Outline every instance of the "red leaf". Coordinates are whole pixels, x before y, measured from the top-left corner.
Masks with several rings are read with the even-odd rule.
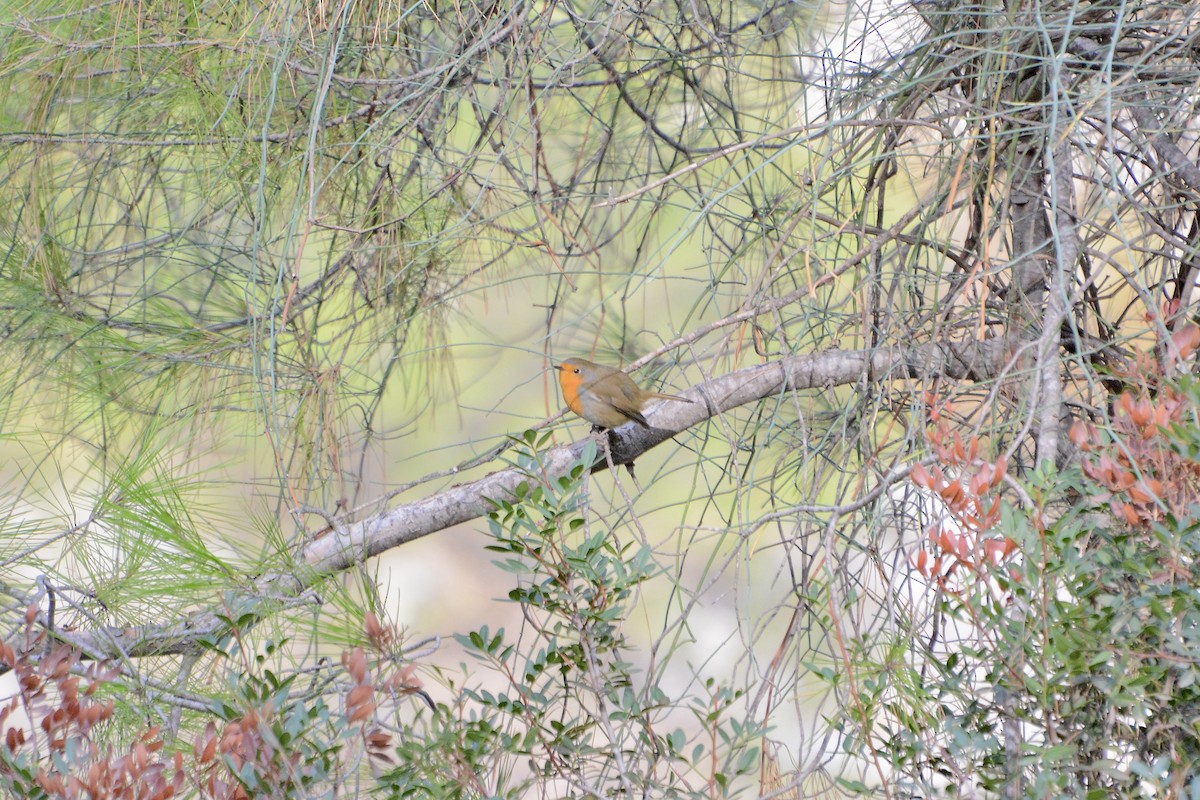
[[[1200,345],[1200,328],[1194,324],[1187,324],[1172,334],[1171,339],[1180,360],[1186,360]]]
[[[930,474],[922,464],[918,463],[913,466],[910,472],[910,480],[917,486],[928,489],[932,488],[932,479]]]
[[[366,660],[365,653],[362,647],[356,647],[350,654],[343,654],[343,662],[354,681],[360,684],[365,682],[366,672]]]
[[[991,485],[991,489],[1000,485],[1007,473],[1007,459],[1003,456],[999,456],[993,464],[994,472]]]
[[[367,684],[363,684],[354,687],[347,695],[346,703],[348,708],[355,708],[370,700],[373,694],[373,687]]]

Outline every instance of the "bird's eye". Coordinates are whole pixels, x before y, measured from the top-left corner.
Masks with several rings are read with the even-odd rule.
[[[581,373],[581,369],[577,367],[576,367],[572,369],[573,373],[577,375]]]

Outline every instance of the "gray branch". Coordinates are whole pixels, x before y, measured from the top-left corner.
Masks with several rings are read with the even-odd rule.
[[[244,591],[230,593],[222,607],[200,610],[173,624],[135,627],[106,627],[86,632],[53,632],[57,637],[71,643],[93,658],[127,658],[203,652],[203,642],[215,642],[228,634],[231,622],[247,628],[282,606],[305,601],[305,595],[325,579],[405,543],[487,515],[494,507],[488,498],[511,500],[519,484],[533,480],[555,481],[578,464],[588,444],[586,439],[542,453],[543,475],[533,476],[517,468],[508,468],[336,528],[301,547],[296,554],[295,568],[255,577]],[[613,464],[628,464],[653,447],[691,427],[727,411],[786,392],[851,384],[865,377],[876,383],[915,377],[985,380],[997,376],[1004,369],[1010,352],[1005,339],[981,341],[939,342],[866,351],[833,351],[790,357],[723,375],[680,393],[695,402],[689,404],[667,401],[649,409],[646,416],[655,427],[647,430],[631,423],[614,430],[610,439]],[[609,461],[601,455],[591,468],[606,469]]]

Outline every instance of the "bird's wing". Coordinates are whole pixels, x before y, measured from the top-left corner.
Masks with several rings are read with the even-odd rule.
[[[629,419],[636,421],[645,427],[651,427],[639,409],[639,388],[625,380],[615,379],[613,375],[608,375],[601,381],[607,389],[611,389],[609,402],[616,410]],[[624,375],[618,372],[614,374]]]

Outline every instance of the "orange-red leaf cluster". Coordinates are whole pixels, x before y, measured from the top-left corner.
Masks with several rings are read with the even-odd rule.
[[[1115,399],[1110,425],[1105,431],[1090,423],[1075,421],[1069,432],[1069,440],[1083,451],[1082,469],[1085,476],[1101,487],[1100,499],[1107,502],[1115,517],[1135,528],[1145,528],[1168,515],[1182,515],[1200,493],[1200,463],[1181,452],[1172,440],[1174,426],[1188,423],[1194,411],[1191,401],[1165,379],[1179,362],[1192,356],[1200,346],[1200,326],[1189,323],[1170,334],[1170,345],[1159,345],[1157,360],[1143,354],[1132,369],[1119,373],[1127,388]]]
[[[185,786],[202,797],[226,800],[248,800],[259,795],[253,788],[254,782],[290,797],[290,787],[337,779],[326,760],[312,758],[312,749],[299,746],[299,741],[279,734],[289,706],[276,695],[256,698],[221,727],[210,721],[188,750],[167,754],[158,727],[149,727],[122,753],[100,744],[96,729],[112,720],[116,709],[113,699],[99,699],[96,691],[120,678],[119,670],[84,660],[78,651],[60,643],[47,648],[36,605],[30,607],[26,636],[19,649],[0,640],[0,667],[14,672],[18,694],[0,706],[0,729],[8,757],[0,759],[0,786],[26,786],[27,774],[18,766],[36,758],[33,779],[47,797],[64,800],[166,800],[183,793]],[[431,706],[413,664],[402,661],[399,652],[400,631],[367,614],[363,626],[378,660],[360,646],[344,654],[342,661],[349,684],[344,690],[344,721],[317,732],[310,742],[346,760],[345,769],[355,769],[352,753],[375,760],[391,761],[392,735],[373,724],[379,695],[419,694]],[[345,746],[358,740],[357,750]]]
[[[118,673],[93,662],[84,667],[79,652],[59,643],[44,652],[41,647],[27,647],[20,656],[9,643],[0,643],[0,662],[17,675],[18,695],[0,709],[0,727],[4,727],[4,746],[10,756],[0,761],[0,780],[19,777],[9,772],[20,750],[34,744],[29,740],[36,730],[41,732],[38,742],[56,756],[39,764],[34,776],[40,790],[50,797],[65,800],[166,800],[177,795],[186,781],[179,754],[168,760],[162,758],[163,743],[158,727],[150,727],[128,747],[128,752],[116,753],[111,746],[102,748],[92,736],[95,729],[113,717],[114,701],[97,701],[92,698],[99,687],[115,678]],[[18,708],[28,716],[31,727],[12,721]],[[29,633],[29,643],[36,643],[44,637]]]
[[[927,434],[931,447],[939,462],[929,469],[918,462],[909,473],[912,482],[938,498],[949,520],[931,525],[926,534],[925,547],[912,558],[913,569],[944,589],[952,589],[951,578],[985,578],[991,570],[1009,559],[1018,546],[1012,539],[991,533],[1000,519],[1001,507],[998,491],[1007,473],[1007,462],[1002,455],[988,461],[979,455],[982,447],[979,437],[971,436],[964,440],[957,431],[949,431],[942,415],[943,407],[932,397],[927,397],[933,425]]]

